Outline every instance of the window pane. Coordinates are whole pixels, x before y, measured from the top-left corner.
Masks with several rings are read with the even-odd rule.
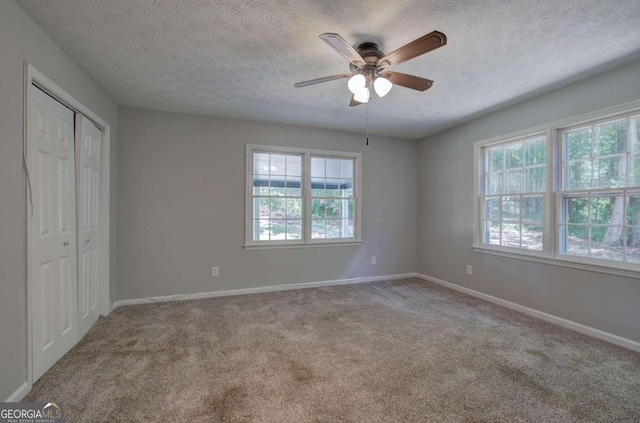
[[[623,204],[623,196],[614,196],[602,197],[600,196],[591,198],[591,203],[590,216],[592,225],[593,224],[622,225],[624,218],[623,213],[624,209]]]
[[[302,227],[302,221],[298,219],[294,220],[290,219],[286,221],[286,240],[297,240],[301,239]]]
[[[315,219],[324,218],[325,216],[325,200],[319,200],[316,199],[312,200],[312,218]]]
[[[629,128],[629,151],[636,151],[640,150],[640,116],[630,117]]]
[[[276,154],[270,154],[270,165],[269,169],[271,175],[281,175],[281,176],[285,175],[286,165],[286,159],[284,155]]]
[[[326,175],[324,175],[328,178],[339,178],[340,176],[340,160],[336,159],[325,159],[326,167]]]
[[[254,175],[253,178],[253,186],[256,187],[267,187],[267,193],[268,191],[269,183],[269,179],[268,175]]]
[[[616,156],[604,158],[599,158],[594,160],[594,188],[605,188],[620,187],[626,185],[626,155],[624,156]]]
[[[523,165],[523,150],[521,142],[518,142],[505,146],[505,169],[520,167],[524,166]]]
[[[348,219],[347,226],[348,224],[347,228],[348,230],[347,237],[352,238],[356,237],[355,236],[355,230],[354,232],[355,223],[354,219]]]
[[[260,219],[262,220],[258,220],[254,221],[254,240],[269,240],[269,220],[265,219]],[[255,236],[255,232],[257,230],[258,234],[258,235],[257,239]],[[257,224],[257,229],[256,227],[256,222]]]
[[[298,176],[287,176],[286,183],[286,191],[285,191],[287,196],[291,196],[300,197],[301,195],[301,178]]]
[[[346,160],[342,159],[344,160],[340,160],[340,178],[345,179],[352,179],[354,178],[353,171],[353,161],[352,159]]]
[[[483,238],[483,243],[493,245],[500,245],[500,232],[501,224],[496,222],[483,221],[483,233],[482,240]]]
[[[286,174],[290,176],[301,176],[302,158],[301,156],[288,155],[286,158]]]
[[[286,239],[286,221],[279,219],[270,221],[271,225],[270,224],[271,233],[270,240],[282,240]]]
[[[523,224],[522,227],[522,247],[533,250],[537,250],[541,251],[543,246],[543,227],[539,225],[531,225]]]
[[[341,238],[342,236],[341,231],[341,227],[342,219],[326,219],[326,238]]]
[[[627,225],[636,225],[640,226],[640,193],[635,195],[631,195],[627,197]]]
[[[346,197],[350,198],[353,197],[353,181],[348,179],[346,180],[341,178],[340,183],[340,187],[342,191],[340,196],[342,197]]]
[[[325,212],[327,218],[342,218],[342,208],[341,206],[342,200],[327,200],[325,204]]]
[[[487,171],[492,172],[498,170],[502,170],[504,167],[504,149],[501,145],[500,147],[498,147],[487,149],[488,159],[488,167]]]
[[[546,191],[546,168],[542,166],[525,169],[525,182],[526,180],[525,192],[542,192]]]
[[[588,204],[588,198],[581,198],[569,197],[565,199],[565,205],[566,215],[563,220],[568,223],[588,223],[588,215],[589,211]]]
[[[523,192],[523,171],[519,169],[517,170],[513,170],[505,171],[505,193],[519,193]]]
[[[270,182],[271,187],[270,188],[270,196],[285,196],[286,192],[285,188],[284,187],[285,184],[283,180],[277,181],[272,179]]]
[[[567,254],[578,256],[588,256],[589,241],[588,234],[588,226],[569,225],[565,226],[563,224],[562,231],[566,234],[565,241],[565,249]]]
[[[564,140],[567,157],[569,160],[581,158],[586,158],[591,156],[591,128],[583,128],[564,133]]]
[[[312,239],[321,239],[325,238],[325,220],[323,219],[312,219]]]
[[[503,197],[502,204],[502,221],[520,221],[520,197]]]
[[[633,227],[628,227],[626,233],[627,251],[627,255],[626,257],[627,261],[635,263],[640,263],[640,226]]]
[[[502,229],[502,245],[512,247],[520,247],[520,224],[514,223],[504,223]]]
[[[283,219],[286,215],[286,199],[282,198],[270,198],[270,219]]]
[[[546,142],[545,137],[542,137],[534,139],[525,141],[525,165],[528,166],[542,164],[546,164]]]
[[[253,194],[256,196],[268,196],[269,192],[268,181],[264,182],[268,185],[264,186],[257,186],[256,183],[257,183],[255,179],[254,180],[254,185]]]
[[[264,218],[269,218],[270,214],[270,199],[268,198],[261,198],[257,199],[259,206],[258,216],[257,217]],[[254,217],[256,217],[256,216],[254,213]]]
[[[594,156],[600,156],[619,153],[623,153],[627,151],[627,135],[626,120],[617,120],[619,121],[610,122],[595,126],[594,129]]]
[[[530,197],[522,197],[522,217],[523,221],[532,222],[542,222],[543,212],[543,196],[534,196]]]
[[[503,194],[503,183],[502,185],[503,177],[503,171],[493,172],[488,174],[489,194]]]
[[[640,186],[640,154],[630,154],[629,157],[629,180],[628,185],[633,187]]]
[[[595,226],[591,228],[591,256],[594,258],[604,259],[618,261],[622,261],[623,257],[623,248],[622,241],[623,228],[621,227],[608,226],[608,227]]]
[[[525,170],[525,182],[526,180],[525,192],[543,192],[547,190],[547,169],[543,166],[538,166],[526,169]]]
[[[572,161],[574,162],[569,162],[568,166],[569,166],[567,178],[567,189],[574,190],[583,189],[587,189],[591,188],[591,161]]]
[[[268,175],[269,173],[269,154],[263,153],[254,153],[253,158],[253,174]]]
[[[353,200],[349,200],[347,201],[348,205],[348,212],[347,217],[350,219],[354,219],[355,217],[355,207],[354,202]]]
[[[484,212],[483,219],[496,222],[500,221],[500,197],[494,197],[492,198],[485,198],[484,207]]]
[[[287,198],[287,208],[286,215],[288,219],[302,219],[302,199],[297,199]]]
[[[331,179],[327,178],[325,184],[326,182],[326,188],[325,195],[328,197],[340,197],[342,194],[340,187],[340,180],[338,179]]]
[[[314,177],[320,177],[324,178],[325,176],[325,158],[313,157],[311,159],[311,176]]]

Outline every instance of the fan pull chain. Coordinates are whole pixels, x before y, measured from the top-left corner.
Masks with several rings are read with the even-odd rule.
[[[369,104],[367,101],[366,108],[366,144],[368,147],[369,143],[369,108],[368,104]]]

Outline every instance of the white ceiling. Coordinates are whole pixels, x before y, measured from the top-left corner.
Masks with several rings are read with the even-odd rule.
[[[393,68],[398,71],[435,80],[434,86],[424,93],[396,87],[383,99],[374,98],[369,104],[370,133],[416,140],[508,103],[534,95],[640,57],[640,0],[395,0],[220,0],[17,0],[27,12],[118,104],[154,109],[365,132],[366,106],[348,108],[350,96],[345,79],[303,88],[293,88],[296,82],[348,71],[348,62],[317,37],[324,32],[337,32],[354,45],[364,41],[375,41],[387,53],[435,29],[447,34],[448,45]]]

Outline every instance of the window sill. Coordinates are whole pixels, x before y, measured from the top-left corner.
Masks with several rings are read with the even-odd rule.
[[[555,257],[551,257],[534,252],[508,251],[484,246],[472,245],[471,248],[475,252],[528,261],[594,272],[637,279],[640,279],[640,265],[621,263],[621,265],[596,263],[592,260],[569,256]],[[631,267],[637,267],[637,271]]]
[[[314,247],[326,247],[349,246],[356,246],[360,245],[364,242],[360,240],[355,241],[335,242],[322,242],[291,244],[263,244],[265,245],[247,244],[243,245],[243,248],[247,250],[262,249],[292,249]]]

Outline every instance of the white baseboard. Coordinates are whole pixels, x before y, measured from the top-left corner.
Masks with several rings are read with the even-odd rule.
[[[5,402],[18,402],[22,400],[30,390],[29,384],[25,382],[4,401]]]
[[[155,302],[168,301],[187,300],[239,295],[281,291],[308,288],[314,288],[335,285],[342,285],[378,281],[417,277],[416,273],[401,274],[378,276],[374,276],[346,279],[322,281],[303,283],[279,285],[274,285],[263,287],[218,291],[188,294],[181,294],[165,296],[134,299],[120,300],[113,303],[113,309],[123,306],[129,305],[146,304]]]
[[[569,320],[534,309],[496,297],[455,284],[433,277],[419,273],[415,275],[424,280],[488,301],[523,313],[569,329],[630,349],[636,351],[640,352],[640,342],[632,340],[597,329]]]

